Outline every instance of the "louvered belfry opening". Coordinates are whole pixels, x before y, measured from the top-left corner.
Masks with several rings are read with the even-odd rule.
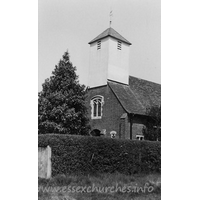
[[[117,49],[120,50],[121,50],[121,41],[118,41],[117,45]]]
[[[97,50],[101,49],[101,41],[98,41],[97,44]]]

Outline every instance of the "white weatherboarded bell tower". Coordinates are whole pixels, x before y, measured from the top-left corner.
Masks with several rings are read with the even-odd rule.
[[[118,82],[124,84],[129,84],[129,52],[131,43],[123,37],[112,28],[111,27],[107,29],[102,33],[91,41],[89,42],[90,46],[90,57],[89,80],[89,87],[91,88],[100,86],[107,85],[107,81],[110,80]]]

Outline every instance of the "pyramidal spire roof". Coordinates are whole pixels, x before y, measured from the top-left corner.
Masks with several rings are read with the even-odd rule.
[[[112,28],[111,27],[107,29],[91,41],[87,44],[89,44],[93,43],[99,40],[110,36],[111,37],[121,41],[130,45],[132,44],[122,36],[116,31]]]

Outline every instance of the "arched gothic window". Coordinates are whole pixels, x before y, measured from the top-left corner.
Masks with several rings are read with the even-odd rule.
[[[102,117],[103,111],[102,113],[102,108],[104,103],[104,99],[103,96],[98,96],[100,95],[96,96],[92,98],[90,103],[91,105],[92,110],[91,111],[91,118],[94,119],[101,119]]]

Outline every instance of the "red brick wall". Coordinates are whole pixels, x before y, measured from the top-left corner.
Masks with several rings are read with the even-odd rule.
[[[87,101],[88,113],[90,121],[90,124],[92,129],[91,130],[95,129],[99,129],[101,131],[102,129],[106,129],[106,136],[109,137],[110,137],[110,131],[116,131],[117,133],[116,137],[118,138],[119,137],[120,119],[120,118],[125,111],[109,87],[110,86],[103,86],[101,87],[93,88],[89,89],[88,94]],[[104,97],[104,102],[102,114],[103,112],[103,114],[101,119],[91,119],[91,112],[90,99],[96,95],[100,95]]]
[[[97,129],[101,131],[103,130],[101,129],[106,129],[106,137],[111,137],[110,135],[110,131],[116,131],[117,133],[116,138],[119,138],[119,134],[120,134],[120,138],[125,139],[130,139],[130,122],[128,113],[125,118],[121,118],[122,115],[126,112],[110,88],[106,85],[107,86],[103,86],[89,89],[87,99],[86,99],[88,110],[88,116],[90,120],[91,130]],[[90,99],[96,95],[100,95],[104,97],[103,114],[101,119],[91,119],[91,112]],[[137,115],[135,115],[132,120],[133,120],[132,133],[132,138],[135,139],[137,134],[141,134],[142,128],[143,123],[144,125],[146,121],[144,117]],[[120,128],[121,130],[121,135],[120,132]]]

